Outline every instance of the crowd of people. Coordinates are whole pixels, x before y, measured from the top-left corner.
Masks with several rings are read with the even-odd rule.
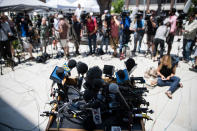
[[[81,38],[87,35],[88,41],[89,51],[86,55],[101,54],[109,54],[109,44],[113,50],[112,57],[117,57],[121,60],[125,58],[125,52],[123,52],[123,47],[128,47],[132,36],[134,40],[134,48],[132,51],[132,56],[136,56],[136,52],[142,53],[141,47],[144,34],[147,34],[147,47],[146,54],[151,54],[153,61],[161,60],[158,71],[160,78],[158,81],[159,86],[166,85],[164,80],[174,80],[175,82],[167,93],[170,98],[171,94],[178,85],[180,80],[174,76],[175,71],[171,65],[166,64],[167,59],[170,55],[175,35],[183,34],[183,49],[182,53],[184,62],[188,62],[192,60],[191,55],[194,51],[195,60],[193,68],[197,69],[197,48],[195,48],[197,27],[197,17],[194,13],[190,14],[187,14],[185,19],[179,18],[179,16],[174,8],[169,12],[162,16],[158,14],[153,10],[146,13],[145,17],[140,11],[131,18],[130,13],[125,11],[118,15],[113,15],[106,11],[100,17],[96,17],[91,13],[84,14],[79,3],[75,13],[69,15],[69,16],[62,13],[57,13],[53,16],[43,17],[35,13],[32,20],[27,13],[20,13],[15,17],[10,17],[3,15],[0,18],[0,58],[9,61],[14,65],[15,63],[13,58],[16,54],[14,48],[13,41],[17,39],[21,41],[23,50],[28,52],[30,57],[29,60],[33,60],[35,59],[32,53],[35,46],[39,48],[42,53],[47,53],[47,45],[52,44],[55,49],[57,49],[57,43],[60,43],[61,47],[64,51],[64,55],[66,58],[70,58],[69,45],[69,41],[73,41],[75,48],[75,54],[80,55],[80,50]],[[102,35],[102,41],[99,48],[97,44],[97,34]],[[162,74],[163,70],[167,70],[168,74]],[[169,48],[165,49],[165,44],[166,42]],[[49,42],[49,38],[53,38],[50,44]],[[166,69],[162,68],[164,64]],[[183,24],[183,20],[187,21]]]

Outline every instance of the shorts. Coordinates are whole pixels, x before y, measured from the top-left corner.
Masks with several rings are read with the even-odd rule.
[[[62,47],[68,47],[68,40],[66,39],[61,39],[60,42]]]
[[[58,41],[60,40],[60,36],[58,31],[55,31],[55,40],[59,40]]]
[[[21,37],[21,38],[23,45],[24,49],[29,49],[30,47],[29,37]]]
[[[40,47],[45,47],[47,43],[46,39],[44,38],[40,38]]]
[[[149,42],[153,43],[154,35],[148,34],[147,32],[147,42]]]
[[[110,40],[110,44],[112,48],[112,49],[116,50],[118,48],[118,44],[119,40],[118,38],[112,38],[111,36]]]

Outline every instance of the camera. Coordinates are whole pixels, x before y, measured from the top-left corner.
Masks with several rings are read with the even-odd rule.
[[[145,19],[146,20],[150,20],[150,17],[153,15],[149,14],[146,14]]]
[[[85,18],[89,15],[88,14],[86,11],[82,11],[82,13],[80,17],[81,17],[81,20],[83,24],[86,24],[87,23],[87,19]]]

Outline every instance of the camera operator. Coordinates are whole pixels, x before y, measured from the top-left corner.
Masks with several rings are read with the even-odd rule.
[[[72,18],[73,22],[72,20],[73,24],[72,22],[72,29],[71,27],[72,31],[72,36],[74,40],[74,44],[76,49],[75,53],[77,54],[75,55],[80,55],[79,50],[80,41],[82,36],[82,27],[81,23],[77,20],[77,16],[75,14]]]
[[[168,37],[166,43],[167,41],[168,47],[167,55],[168,54],[170,54],[172,48],[173,40],[174,42],[174,37],[176,33],[177,25],[176,26],[177,20],[177,16],[175,15],[176,11],[175,7],[174,9],[173,7],[172,10],[170,12],[170,20],[171,26],[170,33]]]
[[[97,23],[96,18],[92,18],[92,16],[88,15],[87,18],[87,23],[86,23],[88,38],[88,42],[90,53],[89,51],[88,55],[91,55],[95,53],[96,49],[96,39],[97,27]],[[93,42],[93,51],[92,48],[92,40]]]
[[[53,39],[53,44],[57,49],[57,42],[61,41],[60,40],[60,38],[58,30],[59,19],[58,18],[58,14],[57,12],[54,16],[54,19],[53,24],[54,24],[53,29],[54,41]]]
[[[124,45],[128,44],[128,43],[130,39],[130,29],[131,19],[129,17],[129,13],[125,11],[123,12],[122,13],[122,19],[120,25],[121,25],[120,40],[120,58],[121,60],[125,58],[124,54],[122,53],[122,49]]]
[[[28,51],[30,55],[30,56],[29,60],[33,60],[34,58],[32,54],[32,51],[33,47],[29,40],[29,24],[28,20],[23,17],[22,16],[20,23],[21,37],[21,38],[23,45],[24,49]]]
[[[116,16],[113,16],[111,20],[111,32],[110,41],[110,45],[111,45],[113,50],[114,50],[113,56],[116,57],[117,55],[117,51],[119,39],[119,28],[120,22],[118,21]]]
[[[143,24],[145,24],[142,14],[138,14],[137,17],[134,29],[135,29],[134,38],[134,50],[133,51],[135,54],[137,46],[137,42],[139,41],[138,50],[139,54],[140,52],[142,40],[145,32],[145,25]]]
[[[183,37],[183,57],[185,61],[185,62],[189,62],[191,53],[192,51],[192,45],[195,43],[195,39],[197,31],[197,20],[195,20],[195,15],[193,14],[192,13],[189,17],[189,21],[187,21],[184,27],[183,34],[184,32]]]
[[[67,58],[68,59],[70,55],[69,54],[68,36],[68,31],[70,27],[69,22],[65,20],[64,16],[61,14],[59,14],[58,17],[59,20],[58,25],[58,31],[60,38],[60,42],[62,47],[64,51],[64,54]]]
[[[152,13],[147,15],[147,19],[146,24],[147,28],[146,26],[147,31],[146,29],[147,37],[147,44],[148,46],[147,53],[150,53],[150,48],[152,45],[152,53],[154,50],[153,39],[156,32],[156,26],[157,26],[154,18],[154,14],[152,11]]]
[[[78,3],[78,8],[76,9],[74,14],[77,18],[77,19],[80,23],[80,19],[82,12],[81,5],[79,4]]]
[[[40,38],[41,46],[41,50],[42,52],[44,47],[44,53],[46,53],[47,40],[49,37],[49,28],[46,22],[47,22],[47,18],[45,17],[43,17],[42,20],[40,28]]]
[[[102,31],[101,29],[103,37],[102,40],[102,42],[100,48],[101,51],[103,51],[103,46],[105,45],[106,46],[105,51],[106,54],[108,50],[109,39],[110,31],[111,31],[110,27],[111,21],[111,15],[109,14],[108,13],[105,17],[105,18],[102,25]]]
[[[6,16],[1,16],[0,19],[0,60],[2,57],[6,60],[9,60],[10,62],[10,59],[13,63],[12,59],[11,48],[9,40],[9,36],[12,36],[13,34],[10,28],[10,24],[9,26],[8,22],[6,22]]]
[[[153,53],[153,61],[154,61],[158,60],[156,58],[157,49],[159,44],[160,44],[160,49],[161,47],[160,54],[160,58],[164,57],[163,56],[163,53],[165,49],[164,48],[167,35],[168,36],[170,29],[170,23],[168,19],[169,18],[165,19],[163,23],[159,26],[156,32],[155,39],[154,38],[154,43],[155,47]]]

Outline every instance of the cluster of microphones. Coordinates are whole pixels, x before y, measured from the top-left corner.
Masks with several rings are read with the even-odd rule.
[[[76,112],[80,112],[79,116],[84,113],[87,117],[83,119],[84,126],[85,124],[87,130],[93,130],[101,127],[106,130],[111,130],[111,127],[115,125],[115,126],[126,127],[132,130],[136,123],[140,123],[140,121],[149,120],[153,120],[146,114],[154,112],[148,108],[149,104],[144,98],[149,91],[144,87],[145,81],[142,77],[136,77],[130,76],[133,71],[137,65],[134,59],[130,58],[124,62],[125,66],[125,69],[118,70],[116,71],[114,66],[110,65],[105,65],[102,71],[97,65],[88,69],[88,65],[82,62],[76,62],[75,60],[71,60],[66,63],[61,67],[56,66],[51,75],[49,79],[53,80],[53,85],[57,82],[58,88],[51,93],[53,97],[58,96],[67,99],[56,99],[55,101],[57,105],[61,107],[52,112],[44,112],[43,116],[47,116],[56,115],[60,113],[58,109],[66,107],[66,110],[60,111],[64,114],[68,114],[71,112],[75,112],[73,119],[77,118]],[[75,89],[78,94],[76,98],[71,99],[69,89],[71,86]],[[72,78],[71,72],[75,67],[78,73],[78,77]],[[63,114],[61,119],[65,119]],[[55,102],[53,100],[50,104]],[[75,106],[68,106],[69,104]],[[70,82],[74,80],[74,83]],[[56,114],[53,112],[57,112]]]

